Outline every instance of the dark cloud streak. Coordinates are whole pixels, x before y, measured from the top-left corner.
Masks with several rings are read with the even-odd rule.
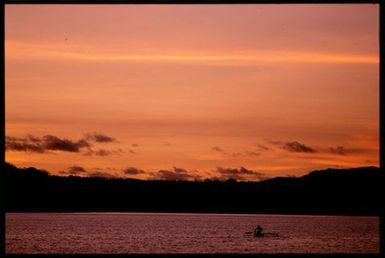
[[[260,156],[260,153],[259,153],[252,151],[245,151],[245,155],[250,156]]]
[[[91,146],[88,142],[84,140],[80,140],[76,142],[66,139],[65,138],[61,139],[56,136],[50,135],[46,135],[42,137],[43,143],[43,145],[46,150],[54,150],[58,151],[75,152],[80,152],[81,147],[82,148],[88,148]]]
[[[225,151],[221,148],[217,146],[214,146],[214,148],[213,146],[211,150],[214,151],[224,153]]]
[[[114,154],[119,154],[125,152],[121,149],[115,150],[107,150],[103,149],[93,150],[93,146],[89,141],[91,140],[100,143],[104,143],[113,141],[117,141],[113,138],[105,135],[94,133],[96,134],[88,134],[86,139],[82,139],[75,141],[53,135],[45,135],[41,138],[29,134],[26,138],[21,138],[6,136],[6,151],[23,151],[29,153],[45,153],[53,151],[57,151],[77,153],[87,150],[82,153],[86,155],[106,156]],[[130,149],[130,153],[135,154],[135,152]]]
[[[96,172],[90,172],[88,175],[88,177],[105,178],[115,178],[117,177],[109,173],[105,172],[95,171]]]
[[[240,169],[234,168],[229,168],[217,167],[216,173],[217,171],[220,175],[221,176],[219,178],[223,180],[230,179],[241,180],[245,180],[249,178],[260,180],[264,180],[268,178],[264,173],[259,172],[247,169],[243,167],[238,168]]]
[[[254,145],[261,151],[268,151],[271,149],[266,146],[259,144]]]
[[[97,133],[90,133],[86,135],[86,140],[93,141],[100,143],[105,143],[114,142],[117,140],[114,138],[103,134]]]
[[[46,135],[41,138],[30,135],[26,138],[6,137],[6,151],[22,151],[36,153],[44,153],[48,151],[56,151],[75,152],[79,152],[83,148],[90,148],[91,146],[86,140],[72,141],[64,138],[62,139],[56,136],[50,135]]]
[[[346,155],[346,153],[345,148],[341,146],[336,146],[338,147],[333,148],[335,147],[330,147],[330,149],[329,149],[332,154],[341,155]]]
[[[196,175],[192,175],[186,170],[182,168],[174,167],[173,170],[160,170],[155,174],[154,175],[154,179],[169,180],[175,181],[186,180],[196,180],[201,178],[201,177]]]
[[[129,167],[124,169],[123,168],[123,172],[124,174],[133,175],[137,175],[145,173],[143,170],[133,167]]]
[[[287,142],[281,147],[284,149],[291,152],[302,153],[315,153],[316,151],[312,148],[296,141],[291,141],[293,142]]]
[[[21,151],[35,153],[44,153],[45,151],[44,147],[39,143],[29,141],[26,139],[11,137],[7,136],[5,140],[5,147],[6,151]]]
[[[69,167],[66,171],[62,171],[58,172],[61,174],[70,175],[78,175],[83,174],[87,172],[83,167],[75,165],[76,166],[73,166]]]

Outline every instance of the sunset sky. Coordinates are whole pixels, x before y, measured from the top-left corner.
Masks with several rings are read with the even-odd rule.
[[[98,175],[150,179],[174,179],[235,178],[239,180],[257,180],[278,176],[300,176],[312,170],[333,167],[379,166],[379,4],[359,5],[328,5],[5,5],[6,161],[21,167],[35,166],[57,175],[74,175],[85,176]]]

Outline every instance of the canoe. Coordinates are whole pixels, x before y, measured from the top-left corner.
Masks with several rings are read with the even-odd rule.
[[[259,239],[259,237],[270,236],[278,237],[279,235],[279,233],[277,232],[270,232],[262,233],[261,235],[257,235],[253,232],[244,232],[247,234],[253,234],[254,237],[258,237]]]
[[[267,236],[265,237],[269,236],[278,237],[279,235],[279,233],[275,232],[268,232],[264,233],[260,234],[262,235],[258,235],[254,234],[255,237],[263,237]]]

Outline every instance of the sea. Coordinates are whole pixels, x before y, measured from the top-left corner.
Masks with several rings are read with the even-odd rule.
[[[6,226],[5,230],[6,254],[101,254],[162,253],[222,253],[322,253],[379,253],[379,217],[347,216],[280,215],[224,214],[154,213],[119,213],[97,212],[93,213],[6,213]],[[278,235],[268,235],[257,238],[252,233],[257,225],[261,225],[265,232],[278,233]]]

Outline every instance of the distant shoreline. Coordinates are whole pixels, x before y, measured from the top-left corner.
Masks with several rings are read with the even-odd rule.
[[[92,211],[79,212],[73,211],[69,212],[65,211],[60,212],[56,211],[13,211],[9,212],[5,211],[5,214],[29,214],[33,213],[38,214],[54,213],[63,214],[65,213],[70,214],[92,214],[99,215],[107,214],[116,215],[120,214],[123,215],[127,214],[138,215],[179,215],[177,216],[184,215],[188,216],[191,215],[200,215],[204,216],[208,215],[217,216],[240,216],[244,217],[253,216],[261,216],[278,217],[285,216],[306,217],[359,217],[368,218],[366,217],[379,218],[381,215],[340,215],[338,214],[334,215],[328,214],[324,215],[320,214],[266,214],[244,213],[202,213],[180,212],[135,212],[105,211],[107,212],[102,211],[98,212]]]

